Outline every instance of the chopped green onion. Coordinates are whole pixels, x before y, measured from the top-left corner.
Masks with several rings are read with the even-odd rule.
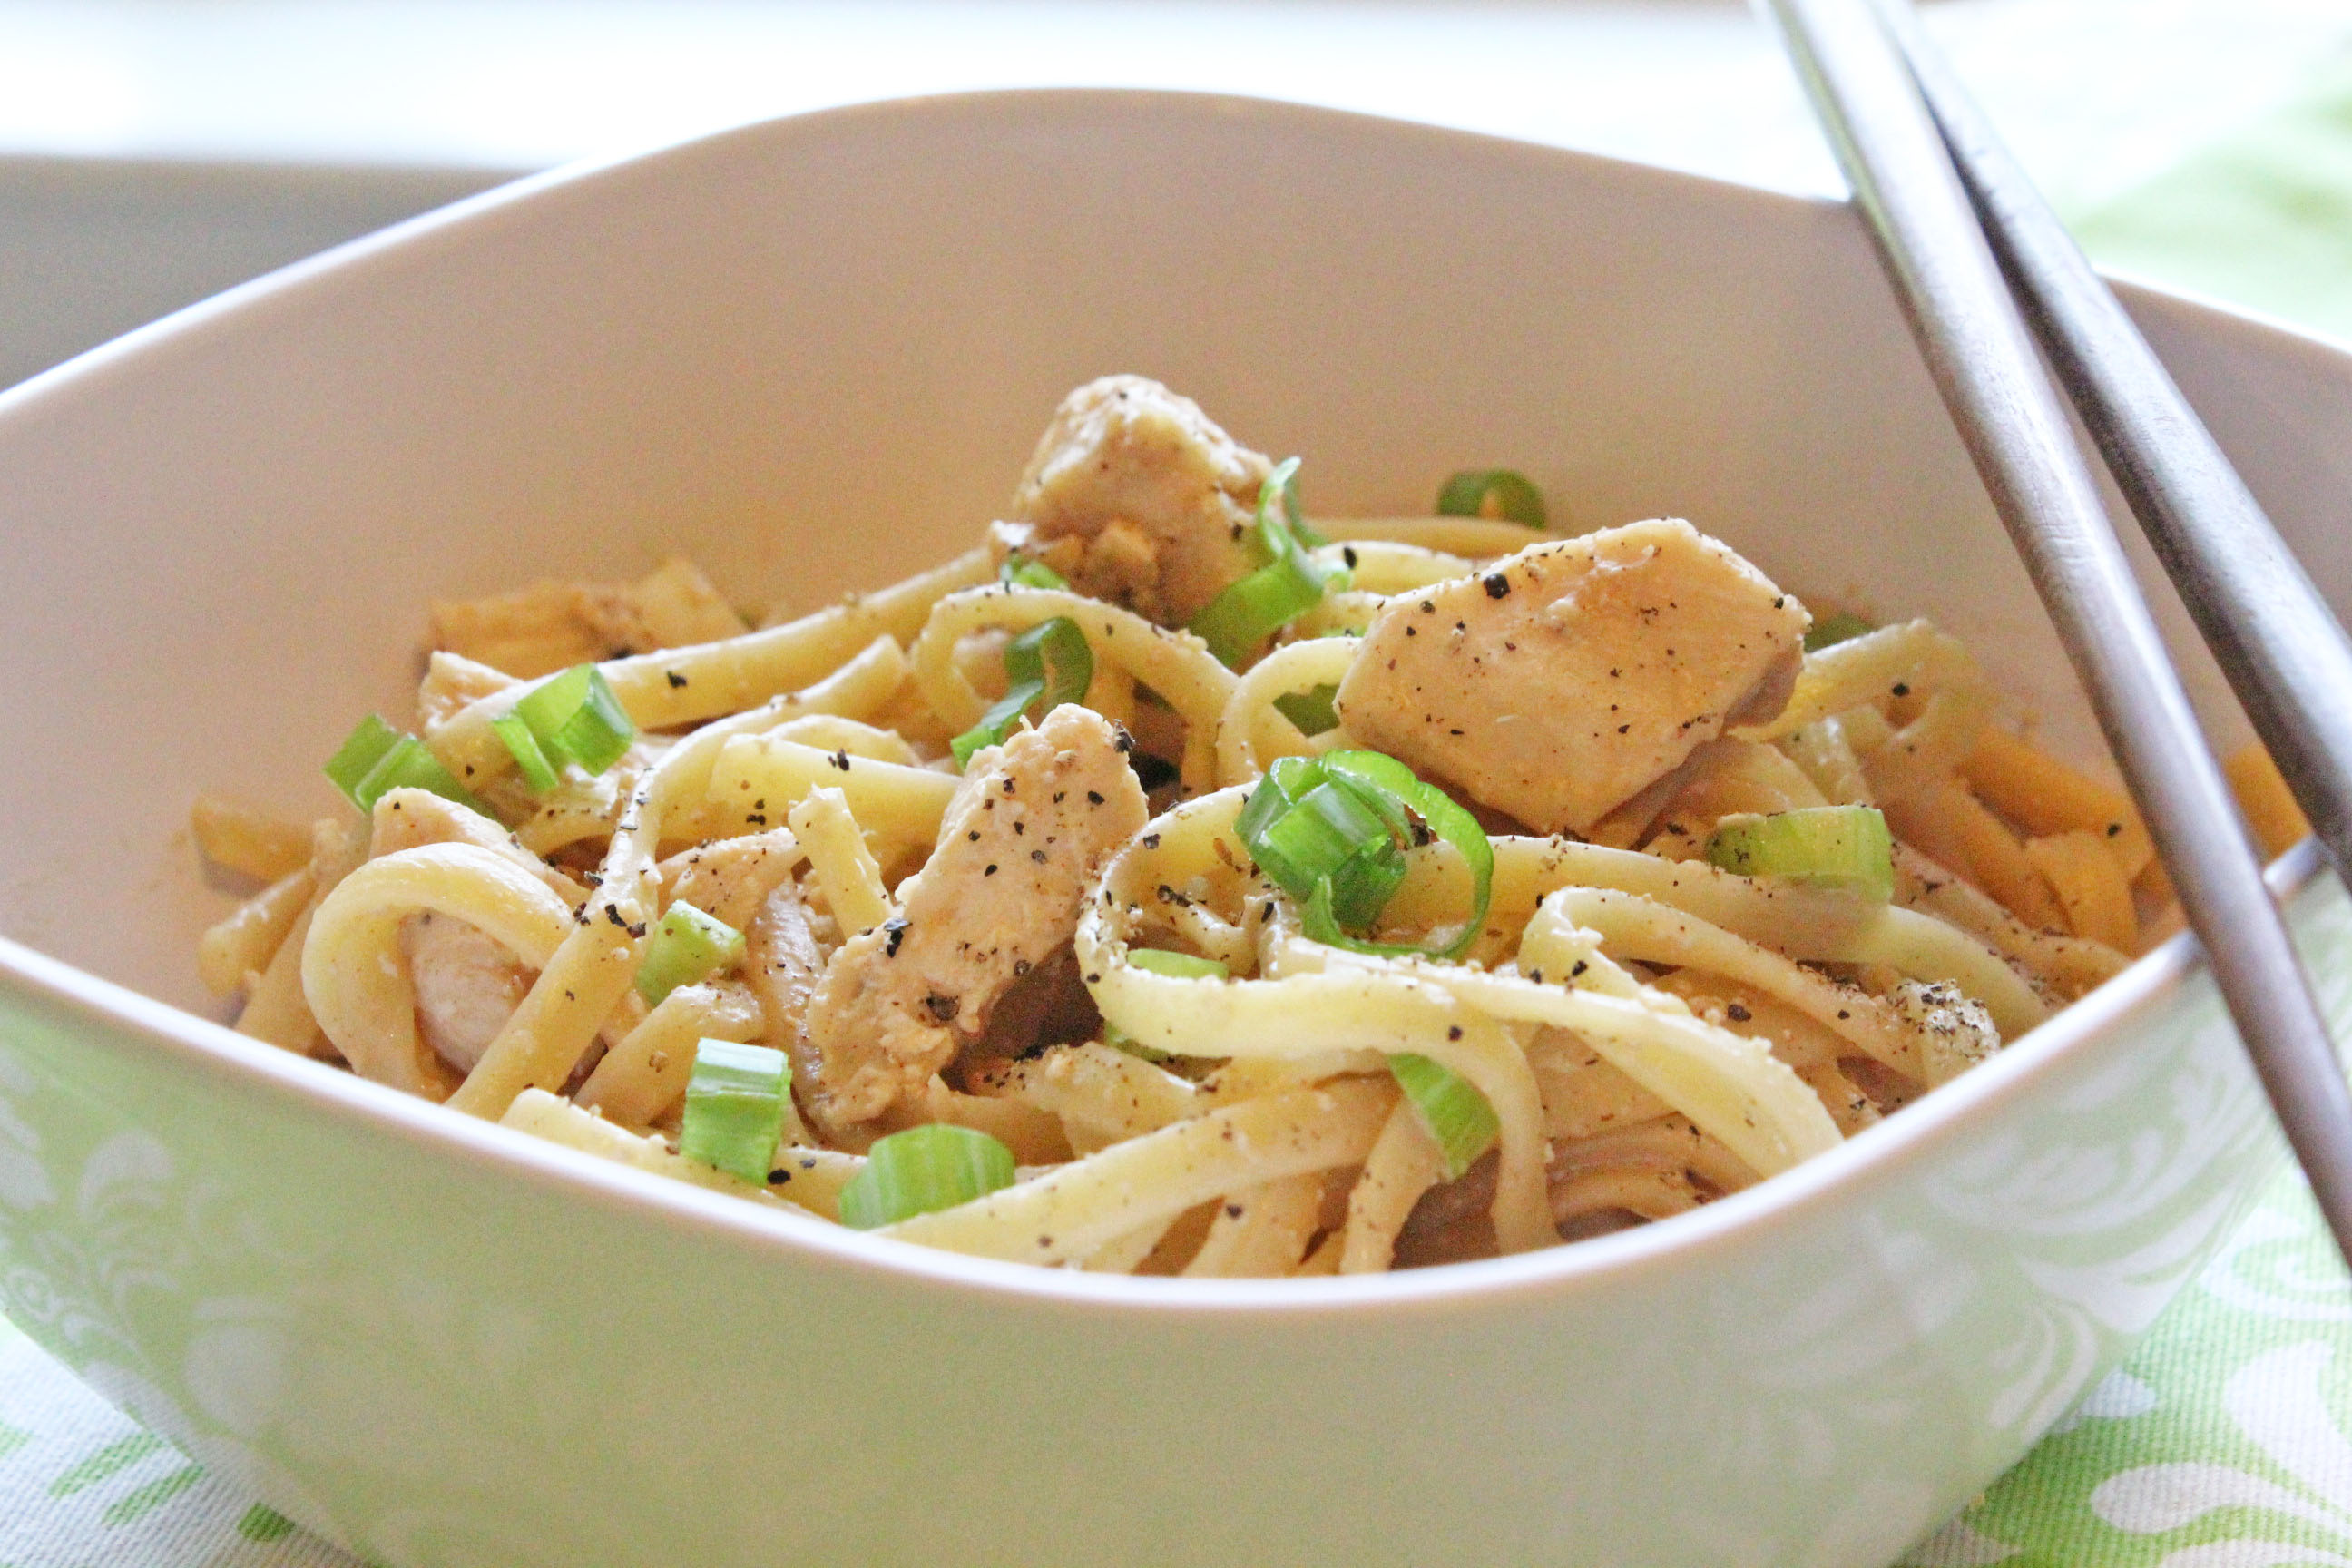
[[[1055,617],[1030,628],[1008,643],[1003,658],[1012,685],[1003,697],[985,711],[979,723],[950,743],[959,767],[968,766],[971,756],[984,747],[1001,744],[1034,704],[1042,714],[1062,705],[1081,701],[1093,678],[1091,649],[1077,624],[1066,617]]]
[[[1406,865],[1387,821],[1357,791],[1343,782],[1324,782],[1304,794],[1263,836],[1259,848],[1295,868],[1294,879],[1308,884],[1310,901],[1320,898],[1342,929],[1369,931],[1406,874]]]
[[[744,934],[682,900],[672,902],[655,929],[644,952],[635,979],[636,991],[648,1005],[656,1005],[679,986],[695,984],[740,959],[744,947]]]
[[[1499,1121],[1487,1099],[1464,1077],[1429,1057],[1413,1053],[1400,1053],[1387,1058],[1392,1073],[1425,1128],[1439,1145],[1448,1179],[1457,1179],[1495,1142],[1499,1133]]]
[[[1306,736],[1311,738],[1337,728],[1339,721],[1335,705],[1337,684],[1322,683],[1304,691],[1288,693],[1276,699],[1273,705]]]
[[[1801,641],[1804,651],[1814,652],[1856,637],[1876,629],[1871,621],[1851,612],[1837,611],[1814,620]]]
[[[1729,817],[1717,826],[1706,844],[1706,858],[1716,867],[1744,876],[1780,878],[1849,891],[1880,903],[1893,896],[1892,838],[1884,816],[1874,807],[1849,805],[1803,808],[1768,816]]]
[[[1005,584],[1051,590],[1067,590],[1070,585],[1067,579],[1049,566],[1015,552],[1009,554],[999,568],[999,581]]]
[[[1127,960],[1135,967],[1155,973],[1180,978],[1228,978],[1231,973],[1225,964],[1218,961],[1169,950],[1129,948]],[[1103,1044],[1154,1064],[1163,1064],[1172,1059],[1170,1053],[1142,1045],[1106,1020]]]
[[[1547,526],[1546,508],[1540,490],[1520,472],[1506,468],[1456,471],[1444,481],[1436,501],[1438,515],[1510,521],[1539,531]]]
[[[843,1186],[838,1205],[842,1223],[855,1229],[874,1229],[923,1214],[953,1207],[1013,1184],[1016,1163],[1007,1145],[982,1131],[951,1124],[932,1122],[884,1137],[870,1146],[865,1166]]]
[[[1188,628],[1202,637],[1223,663],[1237,667],[1279,628],[1318,603],[1333,586],[1335,574],[1318,564],[1307,551],[1324,541],[1306,523],[1295,487],[1299,459],[1293,457],[1275,468],[1262,486],[1256,510],[1257,546],[1265,564],[1230,585],[1195,616]]]
[[[520,714],[511,713],[492,721],[492,728],[513,757],[529,787],[535,793],[544,793],[555,787],[560,778],[557,769],[541,747],[524,719]]]
[[[707,1037],[699,1041],[686,1096],[679,1149],[683,1155],[764,1186],[781,1138],[792,1073],[782,1051]]]
[[[1244,804],[1234,830],[1263,872],[1301,903],[1303,930],[1313,940],[1368,953],[1458,957],[1478,935],[1492,900],[1493,850],[1484,831],[1469,813],[1393,758],[1369,751],[1342,750],[1314,759],[1277,759]],[[1457,937],[1438,950],[1363,942],[1406,872],[1402,851],[1425,840],[1425,834],[1445,841],[1462,855],[1473,876],[1472,908]]]
[[[568,669],[525,695],[511,710],[524,721],[547,755],[555,762],[573,761],[592,774],[604,773],[625,752],[635,735],[635,729],[600,670],[593,664],[583,664]]]
[[[329,779],[362,811],[373,809],[373,799],[362,802],[358,792],[361,784],[382,759],[405,737],[375,713],[370,713],[357,725],[324,767]]]
[[[380,716],[371,713],[357,725],[324,768],[330,779],[363,813],[372,812],[380,797],[396,788],[422,788],[486,816],[493,815],[480,800],[464,788],[421,741],[393,729]]]

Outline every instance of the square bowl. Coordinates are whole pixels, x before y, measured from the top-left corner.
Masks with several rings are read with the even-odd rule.
[[[905,102],[792,119],[498,191],[247,286],[0,395],[13,675],[0,705],[19,755],[0,785],[0,1293],[10,1317],[116,1403],[309,1527],[399,1568],[695,1563],[1881,1564],[1982,1488],[2095,1383],[2213,1251],[2278,1157],[2269,1118],[2195,950],[2178,940],[1958,1082],[1797,1171],[1670,1222],[1543,1253],[1380,1278],[1229,1283],[1103,1278],[928,1254],[600,1163],[266,1047],[224,1029],[194,983],[193,938],[227,902],[200,877],[180,824],[200,786],[327,810],[317,762],[359,710],[402,706],[425,605],[555,573],[610,578],[684,552],[741,601],[804,606],[910,572],[976,537],[1060,394],[1105,371],[1139,370],[1192,395],[1251,446],[1307,455],[1312,500],[1330,514],[1421,510],[1435,477],[1472,460],[1525,467],[1580,527],[1685,515],[1801,591],[1854,593],[1958,631],[2053,733],[2090,745],[2083,705],[1848,211],[1585,156],[1326,111],[1180,94],[1017,93]],[[2352,358],[2328,345],[2181,298],[2135,289],[2128,302],[2327,592],[2352,589]],[[2337,1028],[2352,1018],[2346,900],[2303,848],[2275,870]],[[2243,734],[2207,662],[2183,655],[2218,737]]]

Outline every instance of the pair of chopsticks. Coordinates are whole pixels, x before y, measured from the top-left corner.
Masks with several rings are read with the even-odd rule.
[[[2221,450],[2104,283],[1994,134],[1903,0],[1768,0],[1799,74],[1833,145],[1948,407],[2084,685],[2273,1104],[2345,1257],[2352,1260],[2352,1096],[2247,834],[2130,572],[2034,343],[2037,339],[2197,624],[2338,871],[2352,880],[2352,645]]]

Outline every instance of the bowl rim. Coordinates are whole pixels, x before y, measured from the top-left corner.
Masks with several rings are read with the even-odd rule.
[[[458,1112],[256,1039],[0,935],[0,988],[160,1049],[176,1066],[255,1088],[437,1153],[624,1215],[686,1227],[705,1241],[888,1283],[915,1282],[1045,1310],[1120,1309],[1148,1315],[1297,1318],[1442,1310],[1611,1288],[1695,1264],[1839,1202],[1846,1187],[1893,1175],[2000,1119],[2012,1101],[2134,1014],[2176,993],[2205,968],[2193,935],[2181,931],[1963,1077],[1801,1165],[1680,1216],[1520,1255],[1372,1275],[1278,1280],[1135,1278],[969,1257],[866,1234],[616,1163]],[[1236,111],[1442,146],[1466,145],[1705,190],[1712,199],[1851,216],[1845,205],[1559,147],[1365,113],[1239,95],[1121,89],[1016,89],[887,100],[778,117],[616,156],[578,161],[492,188],[234,286],[0,392],[0,419],[108,377],[127,361],[296,297],[385,254],[411,258],[453,230],[467,232],[520,205],[612,174],[637,174],[733,141],[877,118],[986,112],[1019,118],[1086,107],[1218,116]],[[2352,345],[2197,294],[2123,278],[2131,294],[2259,331],[2271,349],[2352,360]],[[2307,889],[2321,868],[2315,842],[2307,838],[2269,866],[2266,879],[2282,902]]]

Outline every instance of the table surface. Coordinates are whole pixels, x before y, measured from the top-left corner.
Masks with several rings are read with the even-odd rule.
[[[0,384],[233,281],[521,170],[669,141],[729,122],[892,94],[1027,85],[1128,85],[1261,93],[1575,146],[1785,190],[1834,195],[1838,177],[1769,37],[1744,8],[1715,0],[1571,0],[1563,4],[1121,3],[642,4],[0,0]],[[2028,163],[2102,258],[2337,332],[2352,326],[2352,12],[2341,0],[1942,0],[1927,18]],[[2217,1568],[2352,1565],[2352,1289],[2298,1182],[2287,1176],[2141,1346],[2025,1463],[1906,1562],[1925,1568],[1978,1564]],[[349,1563],[117,1415],[0,1321],[0,1568],[274,1568]]]

